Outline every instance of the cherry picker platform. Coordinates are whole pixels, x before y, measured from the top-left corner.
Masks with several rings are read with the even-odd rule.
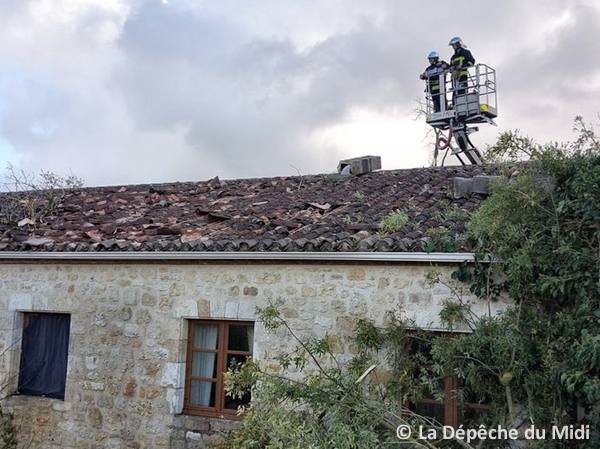
[[[481,154],[468,137],[472,133],[478,131],[478,127],[472,125],[489,123],[495,126],[494,120],[498,114],[495,70],[485,64],[477,64],[471,67],[463,67],[461,71],[467,70],[469,74],[467,80],[452,80],[448,71],[439,75],[439,90],[432,92],[429,88],[432,83],[427,82],[426,99],[426,122],[436,129],[436,149],[440,152],[446,150],[442,164],[450,150],[463,165],[481,163]],[[447,137],[441,134],[445,130],[449,131]]]

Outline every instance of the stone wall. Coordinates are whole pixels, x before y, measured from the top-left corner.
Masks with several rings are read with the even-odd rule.
[[[0,374],[5,393],[15,391],[19,364],[23,311],[63,312],[71,314],[71,328],[65,401],[20,395],[5,399],[2,406],[13,411],[22,447],[68,449],[116,448],[129,449],[158,448],[188,449],[199,448],[234,426],[236,422],[182,415],[188,318],[200,318],[255,320],[255,307],[276,303],[292,327],[301,335],[322,335],[327,332],[339,340],[338,351],[342,360],[351,358],[352,349],[347,339],[357,318],[371,318],[382,325],[386,311],[402,309],[404,314],[415,319],[420,326],[437,328],[437,314],[450,291],[442,286],[426,289],[420,283],[428,266],[422,265],[236,264],[146,264],[16,263],[0,265],[0,351],[5,351],[0,361]],[[267,352],[292,349],[293,341],[268,334],[257,322],[255,329],[254,357],[263,361]],[[481,313],[503,309],[504,303],[477,303]],[[454,267],[443,265],[442,269],[448,276]]]

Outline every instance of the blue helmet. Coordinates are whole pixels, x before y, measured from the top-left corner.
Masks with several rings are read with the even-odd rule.
[[[427,59],[439,59],[439,54],[437,52],[433,51],[428,54]]]
[[[452,46],[458,43],[459,44],[462,46],[463,44],[462,39],[459,37],[453,37],[450,41],[448,45]]]

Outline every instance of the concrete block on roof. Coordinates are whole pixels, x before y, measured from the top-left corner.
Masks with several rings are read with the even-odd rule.
[[[473,193],[486,194],[486,195],[490,193],[490,184],[494,179],[498,179],[501,177],[497,176],[478,175],[473,177],[472,190]]]
[[[544,174],[537,174],[533,176],[534,180],[534,181],[538,187],[547,192],[553,191],[555,188],[555,180],[549,176]]]
[[[469,178],[455,177],[453,180],[453,189],[455,197],[470,197],[473,192],[473,178]]]
[[[338,173],[345,174],[359,175],[371,172],[375,170],[381,169],[381,156],[363,156],[361,157],[353,158],[340,161],[338,165]]]

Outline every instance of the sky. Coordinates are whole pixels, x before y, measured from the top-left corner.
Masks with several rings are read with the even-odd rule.
[[[434,49],[448,61],[452,52],[447,41],[460,35],[477,60],[497,69],[499,126],[482,125],[472,139],[481,149],[494,142],[500,132],[517,129],[540,142],[572,140],[573,117],[580,115],[593,124],[600,122],[600,2],[595,0],[505,0],[501,2],[416,0],[21,0],[0,0],[0,168],[10,163],[32,173],[44,169],[63,175],[72,172],[83,178],[87,186],[205,180],[216,176],[225,179],[335,172],[339,160],[365,155],[381,155],[384,170],[428,166],[431,147],[430,129],[416,113],[425,84],[418,78],[428,64],[426,55]]]

